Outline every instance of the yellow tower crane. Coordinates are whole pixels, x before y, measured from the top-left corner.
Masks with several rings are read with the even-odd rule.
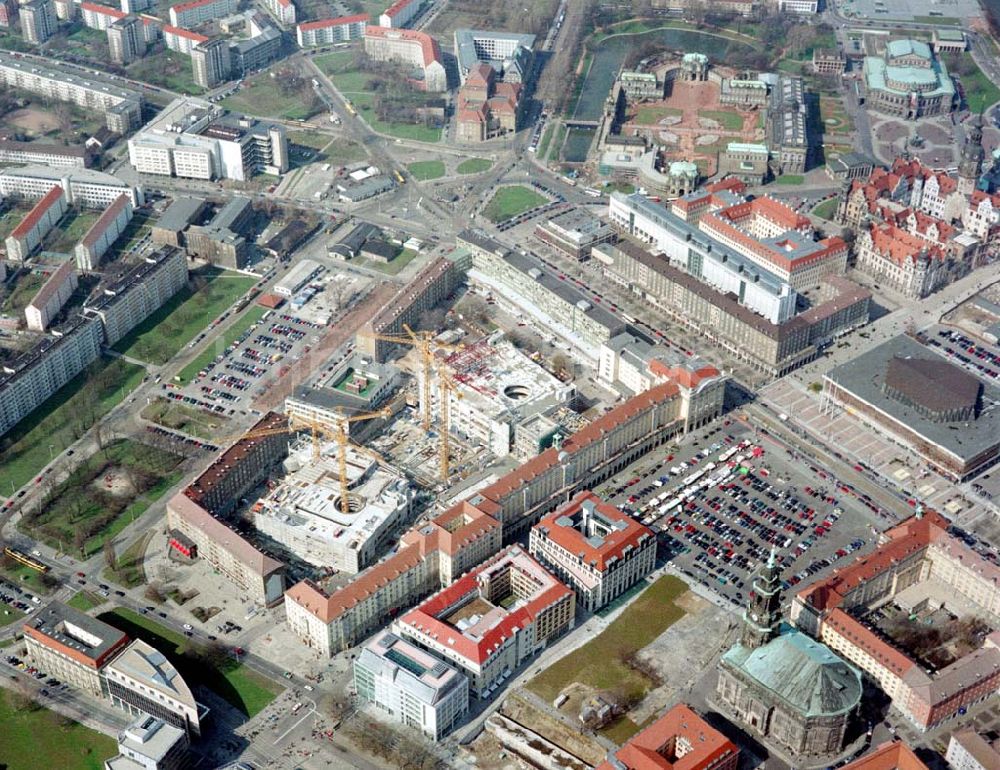
[[[335,428],[330,428],[317,421],[306,420],[299,418],[290,418],[287,426],[254,430],[224,438],[218,443],[223,444],[235,441],[287,434],[307,429],[311,436],[314,463],[320,460],[321,437],[325,437],[336,442],[338,446],[338,467],[341,492],[341,510],[345,513],[350,513],[346,459],[347,447],[350,442],[349,435],[349,424],[376,418],[388,418],[392,412],[387,408],[371,412],[348,415],[340,409]],[[381,460],[377,454],[360,446],[359,448]]]
[[[432,420],[431,407],[431,376],[433,371],[434,355],[435,351],[458,351],[464,349],[465,345],[458,345],[442,343],[435,340],[436,333],[429,331],[414,331],[409,326],[404,324],[405,334],[386,334],[363,331],[360,334],[382,341],[414,347],[420,352],[423,371],[423,378],[421,398],[421,406],[423,425],[425,431],[430,429]]]
[[[447,484],[450,476],[450,416],[449,411],[450,403],[449,394],[454,393],[459,400],[464,397],[463,393],[456,385],[447,372],[443,364],[439,364],[436,368],[438,377],[440,406],[440,422],[439,429],[441,438],[439,447],[441,479],[442,483]]]

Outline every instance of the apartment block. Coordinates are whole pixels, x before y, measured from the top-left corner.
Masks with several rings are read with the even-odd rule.
[[[25,261],[34,250],[39,246],[46,235],[64,216],[68,207],[63,189],[58,186],[50,186],[49,190],[42,196],[6,239],[5,243],[8,259],[14,261]]]
[[[229,79],[232,67],[229,40],[217,38],[208,41],[196,44],[191,52],[194,82],[206,89],[211,88]]]
[[[22,142],[10,140],[0,140],[0,163],[17,164],[38,164],[54,167],[64,167],[85,168],[91,165],[94,156],[84,147],[56,145],[34,142]]]
[[[379,18],[379,25],[388,28],[399,28],[406,27],[409,23],[420,11],[425,4],[425,0],[397,0],[383,12]]]
[[[362,38],[370,21],[370,14],[359,14],[351,16],[324,19],[301,23],[296,28],[297,42],[300,47],[310,47],[345,42]]]
[[[104,76],[88,73],[85,78],[73,70],[64,70],[55,65],[41,65],[35,60],[27,60],[5,52],[0,52],[0,85],[21,89],[53,100],[70,102],[88,110],[102,112],[108,129],[124,135],[140,125],[143,97],[140,92],[121,87],[118,82]]]
[[[107,28],[107,37],[111,59],[119,64],[126,65],[145,55],[146,47],[145,35],[142,21],[136,16],[127,16],[114,22]]]
[[[90,227],[73,251],[79,270],[95,270],[99,266],[101,258],[124,232],[133,216],[133,207],[127,196],[123,194],[118,197],[101,215],[95,223]]]
[[[57,19],[53,0],[29,0],[20,5],[19,12],[22,34],[25,41],[29,43],[40,44],[49,39],[57,31]]]
[[[238,11],[239,0],[191,0],[193,1],[178,4],[170,7],[169,14],[170,25],[177,27],[191,28],[206,22],[232,15]]]
[[[63,306],[70,298],[78,285],[78,279],[74,264],[68,261],[59,266],[45,282],[25,309],[25,316],[28,329],[35,331],[45,331]]]
[[[388,631],[383,631],[366,644],[354,662],[354,681],[358,698],[394,721],[417,730],[432,741],[440,740],[458,724],[469,709],[469,681],[464,675],[435,656]]]
[[[184,252],[170,247],[163,247],[136,264],[126,268],[119,274],[108,279],[86,303],[83,311],[86,316],[100,318],[103,328],[105,344],[110,347],[114,345],[136,326],[147,318],[187,284],[187,266]]]
[[[266,0],[266,6],[280,23],[289,26],[294,25],[297,17],[296,7],[293,0]]]
[[[170,50],[190,56],[197,45],[208,42],[210,38],[197,32],[168,25],[163,25],[162,32],[165,46]]]
[[[8,431],[74,377],[99,358],[103,339],[103,330],[99,319],[77,318],[51,332],[34,346],[20,355],[4,363],[0,371],[0,435]]]
[[[128,197],[134,207],[144,203],[139,189],[121,182],[117,177],[89,169],[53,169],[42,166],[27,166],[0,170],[0,196],[17,195],[27,199],[40,200],[50,193],[55,185],[60,186],[68,204],[86,208],[103,209],[112,204],[122,193]]]
[[[114,22],[125,19],[128,14],[121,10],[95,2],[81,2],[80,9],[84,26],[102,32],[106,32]]]
[[[419,90],[430,92],[442,92],[447,90],[447,79],[440,48],[436,40],[428,34],[414,30],[394,29],[376,26],[366,26],[364,31],[365,53],[375,62],[395,62],[407,65],[419,71],[419,78],[409,78],[410,84]]]
[[[606,503],[591,491],[581,491],[565,504],[541,519],[531,530],[529,548],[531,555],[577,593],[577,605],[589,612],[595,612],[619,596],[650,573],[655,568],[656,538],[653,532],[614,506]]]

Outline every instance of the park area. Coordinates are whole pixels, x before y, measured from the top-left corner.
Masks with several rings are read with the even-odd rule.
[[[480,173],[490,170],[493,164],[489,159],[483,158],[470,158],[460,162],[456,169],[457,173],[463,175],[468,175]]]
[[[408,172],[418,181],[427,181],[439,178],[445,176],[445,165],[443,161],[439,160],[427,160],[410,163],[407,167]]]
[[[202,685],[210,689],[248,717],[253,717],[269,704],[282,689],[279,685],[235,660],[224,646],[218,643],[202,645],[128,609],[119,608],[99,615],[99,619],[127,633],[130,637],[142,639],[165,655],[176,667],[179,673],[191,687]]]
[[[279,118],[290,120],[306,120],[322,109],[322,102],[312,88],[311,79],[304,74],[300,64],[283,62],[275,65],[269,69],[245,78],[236,93],[223,100],[220,105],[229,110],[254,116]]]
[[[494,223],[501,223],[539,206],[545,205],[548,201],[543,195],[527,187],[519,185],[500,187],[483,209],[484,216]]]
[[[143,410],[141,416],[150,421],[196,438],[205,439],[219,438],[231,430],[228,426],[231,420],[218,414],[163,398],[156,398]]]
[[[19,524],[21,529],[62,552],[79,553],[85,559],[98,552],[126,526],[138,518],[158,499],[181,478],[180,466],[184,458],[176,454],[129,439],[121,439],[109,443],[85,460],[62,482],[54,487],[45,497],[40,506],[25,512]]]
[[[102,770],[105,760],[118,754],[114,740],[47,709],[31,699],[6,690],[0,690],[0,724],[4,725],[0,733],[0,766],[8,770],[38,770],[42,768],[57,768],[61,770]]]
[[[209,268],[192,272],[189,285],[181,289],[177,294],[114,346],[116,351],[153,364],[163,364],[170,360],[180,349],[244,294],[252,288],[257,279],[223,271],[217,268]]]
[[[652,642],[686,613],[675,601],[688,590],[686,584],[677,577],[665,575],[644,590],[604,631],[580,648],[560,659],[528,683],[527,688],[549,703],[574,684],[589,693],[617,691],[626,703],[636,703],[655,684],[647,674],[634,666],[635,654]],[[607,728],[616,741],[623,737],[615,731],[632,733],[638,728],[624,715]]]
[[[119,359],[104,358],[93,364],[63,387],[20,422],[0,440],[0,477],[5,485],[0,494],[7,494],[9,485],[14,490],[29,482],[56,455],[71,445],[140,383],[145,372],[141,367]]]

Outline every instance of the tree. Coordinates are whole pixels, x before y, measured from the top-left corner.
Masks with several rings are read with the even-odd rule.
[[[116,571],[118,562],[117,555],[115,551],[113,541],[109,539],[104,542],[103,549],[103,553],[106,566],[112,571]]]

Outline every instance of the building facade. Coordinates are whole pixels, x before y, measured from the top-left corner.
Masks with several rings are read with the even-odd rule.
[[[211,88],[229,79],[231,71],[230,41],[219,38],[196,44],[191,51],[191,55],[194,79],[197,84],[206,89]]]
[[[365,53],[375,62],[396,62],[411,66],[419,73],[419,78],[409,80],[411,84],[420,90],[431,92],[442,92],[447,90],[447,77],[439,45],[435,39],[428,34],[414,30],[394,29],[368,25],[364,31],[364,41]]]
[[[648,575],[655,568],[656,538],[653,532],[615,507],[606,503],[592,492],[584,491],[574,496],[569,502],[542,518],[530,531],[529,552],[577,594],[577,605],[589,612],[596,612]]]
[[[870,107],[886,114],[911,119],[947,114],[955,108],[956,91],[944,63],[935,57],[929,45],[922,41],[905,39],[888,41],[882,56],[868,56],[864,58],[863,73],[867,102]]]
[[[44,331],[69,299],[78,286],[78,278],[73,262],[68,261],[61,264],[49,277],[25,309],[26,322],[28,329],[35,331]]]
[[[62,187],[54,185],[40,198],[5,240],[6,253],[9,260],[19,262],[27,260],[31,253],[40,246],[43,239],[62,218],[68,209],[67,200]]]
[[[46,41],[56,32],[58,24],[53,0],[29,0],[19,6],[19,15],[23,38],[27,43],[40,44]]]
[[[235,14],[238,10],[238,0],[193,0],[171,6],[169,10],[170,24],[175,27],[188,28],[195,27],[203,23]]]
[[[357,15],[312,21],[301,23],[296,28],[297,43],[301,47],[310,47],[340,43],[362,38],[370,21],[370,14],[359,14]]]
[[[81,270],[95,270],[99,266],[102,257],[124,232],[132,218],[134,209],[127,196],[123,194],[118,197],[101,215],[88,230],[74,249],[74,254],[77,266]]]
[[[469,708],[469,690],[468,679],[453,667],[422,649],[387,631],[383,631],[364,646],[354,662],[354,682],[358,698],[363,702],[371,704],[389,719],[420,731],[426,737],[435,741],[440,740],[459,724]]]
[[[126,65],[145,55],[146,45],[145,35],[142,21],[136,16],[127,16],[114,22],[107,28],[107,37],[111,59],[118,64]]]

